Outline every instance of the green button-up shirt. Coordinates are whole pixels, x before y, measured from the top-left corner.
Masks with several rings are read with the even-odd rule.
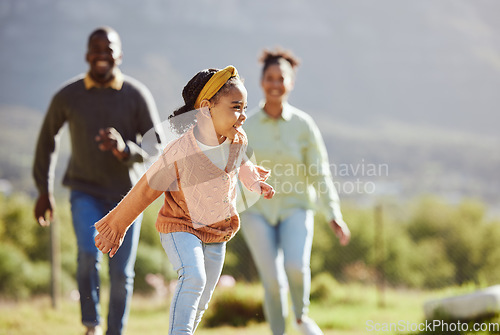
[[[261,199],[247,211],[262,214],[272,225],[276,224],[291,214],[296,208],[311,209],[319,212],[329,221],[342,218],[339,202],[339,197],[332,180],[327,153],[320,131],[311,117],[304,112],[288,104],[284,105],[281,117],[277,119],[272,118],[265,113],[262,105],[248,114],[251,116],[246,120],[244,128],[249,140],[249,146],[254,152],[257,163],[263,167],[272,171],[271,177],[266,181],[275,188],[276,194],[271,200]]]

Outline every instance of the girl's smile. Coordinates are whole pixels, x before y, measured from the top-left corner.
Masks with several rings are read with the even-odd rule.
[[[238,83],[230,88],[227,93],[218,98],[214,103],[210,103],[209,109],[211,116],[215,132],[220,144],[227,138],[233,140],[238,130],[244,123],[247,117],[246,115],[247,103],[247,91],[242,83]]]

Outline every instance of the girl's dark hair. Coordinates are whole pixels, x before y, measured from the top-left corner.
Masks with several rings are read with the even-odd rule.
[[[194,105],[198,96],[205,85],[216,72],[220,70],[211,68],[210,69],[206,69],[199,72],[187,83],[183,89],[182,94],[184,105],[173,112],[168,118],[173,128],[177,133],[181,134],[183,133],[196,123],[195,113],[187,113],[196,110]],[[231,77],[209,101],[216,102],[219,97],[227,92],[232,86],[241,81],[239,77]]]
[[[295,56],[290,50],[280,49],[282,48],[276,48],[273,52],[273,50],[264,49],[259,59],[259,60],[263,65],[262,72],[262,76],[269,66],[277,64],[282,60],[286,60],[291,66],[294,71],[300,64],[300,59]]]

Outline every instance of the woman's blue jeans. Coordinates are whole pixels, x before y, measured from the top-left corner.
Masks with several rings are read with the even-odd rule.
[[[207,308],[210,300],[222,271],[225,255],[226,243],[204,243],[197,237],[191,233],[183,232],[176,232],[165,234],[160,232],[161,243],[166,252],[169,259],[178,275],[178,280],[170,308],[169,330],[168,334],[172,335],[187,334],[193,334],[202,318],[203,314]]]
[[[78,247],[77,270],[77,279],[79,290],[83,326],[95,326],[101,324],[100,309],[100,280],[99,273],[102,254],[95,245],[94,237],[98,234],[93,225],[115,207],[116,202],[98,198],[77,190],[72,190],[70,198],[74,230],[76,235]],[[110,294],[107,330],[107,335],[121,335],[128,318],[130,301],[132,296],[135,273],[134,269],[142,219],[142,213],[127,232],[123,243],[114,257],[109,259]]]
[[[258,214],[247,212],[241,214],[241,229],[258,271],[265,290],[264,307],[264,313],[274,335],[281,335],[285,333],[285,322],[288,312],[288,297],[287,292],[289,288],[295,319],[300,319],[307,314],[309,305],[310,287],[311,282],[310,261],[314,227],[314,213],[310,210],[299,209],[276,225],[270,225],[263,216]]]

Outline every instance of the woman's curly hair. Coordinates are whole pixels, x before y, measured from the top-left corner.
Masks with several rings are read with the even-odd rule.
[[[268,67],[272,65],[277,64],[282,60],[286,60],[291,66],[294,71],[300,64],[300,59],[293,54],[290,50],[286,50],[281,48],[277,48],[274,50],[263,49],[261,56],[259,58],[259,62],[263,64],[262,74],[264,74]]]

